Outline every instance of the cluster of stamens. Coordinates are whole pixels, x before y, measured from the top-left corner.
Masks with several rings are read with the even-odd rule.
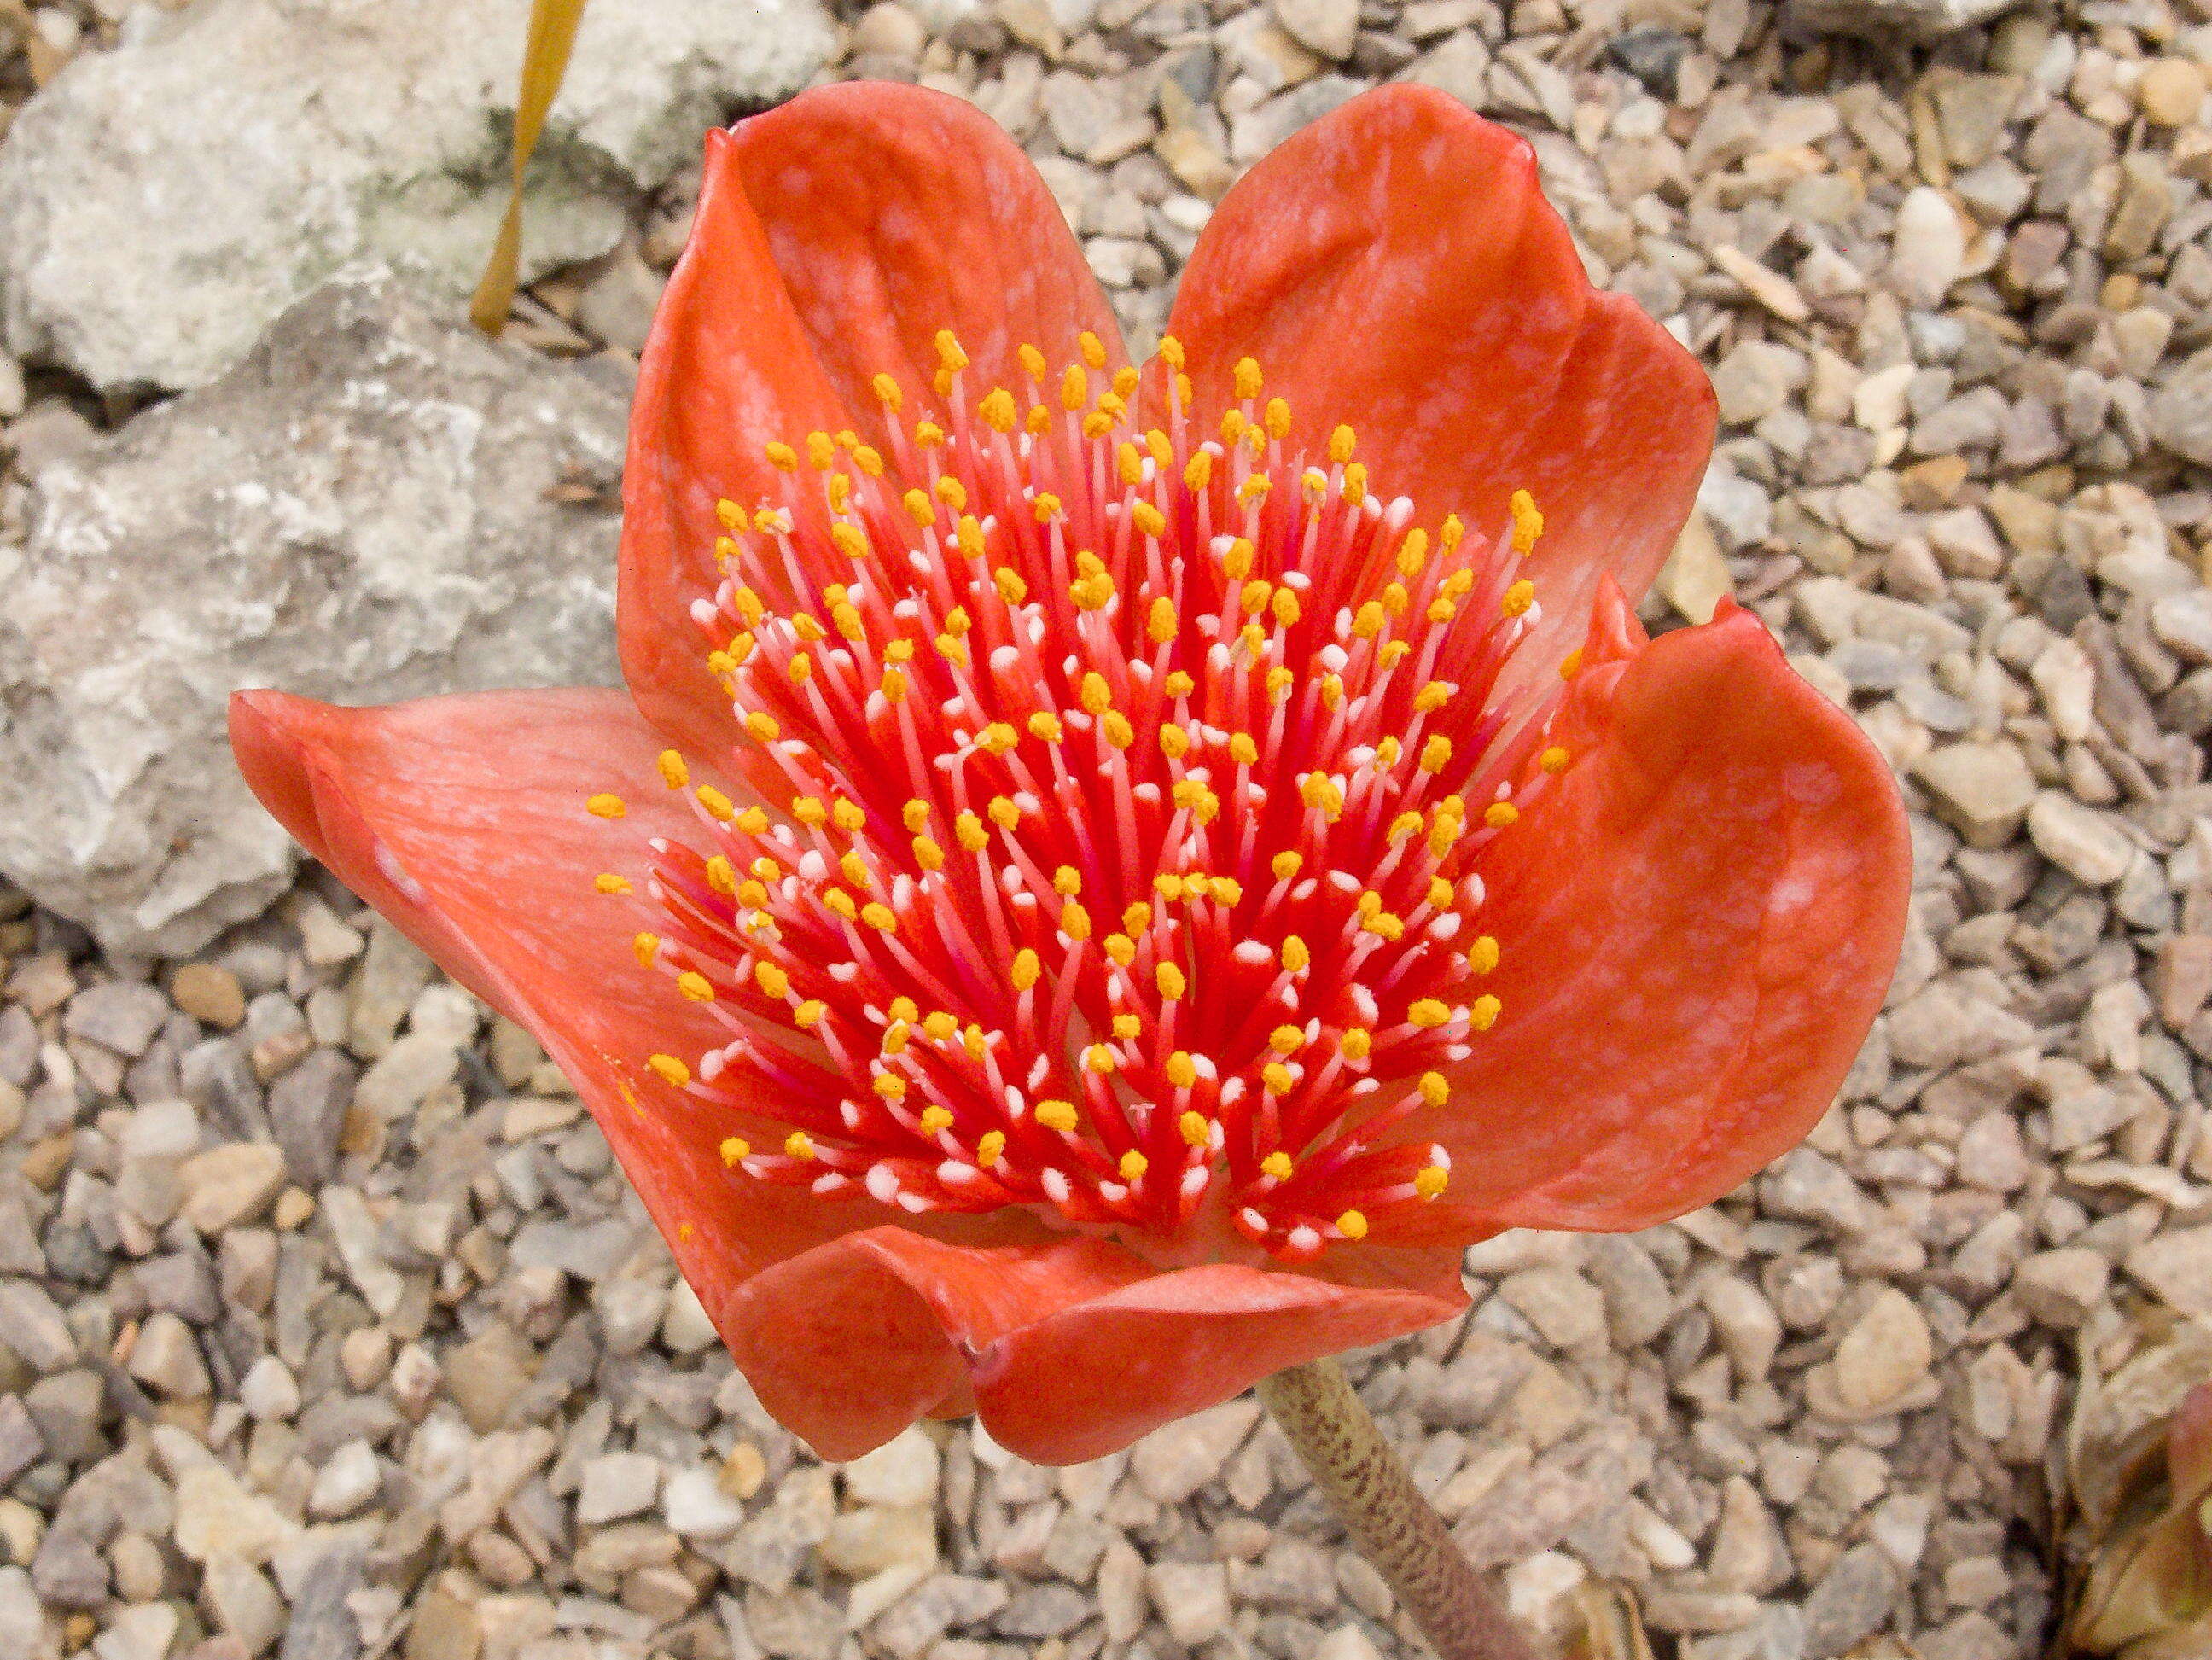
[[[644,884],[604,874],[599,891],[646,911],[636,960],[720,1022],[728,1041],[702,1055],[652,1055],[650,1069],[692,1099],[734,1172],[919,1212],[1024,1207],[1069,1225],[1149,1237],[1163,1251],[1234,1231],[1279,1260],[1307,1261],[1334,1241],[1396,1238],[1448,1189],[1450,1159],[1439,1144],[1393,1139],[1405,1120],[1449,1098],[1444,1071],[1501,1012],[1480,986],[1501,948],[1483,927],[1482,853],[1569,758],[1494,695],[1500,669],[1537,617],[1533,586],[1516,572],[1542,526],[1525,493],[1496,536],[1470,542],[1455,516],[1428,531],[1371,488],[1347,427],[1310,445],[1247,358],[1218,425],[1200,426],[1176,341],[1159,348],[1160,427],[1142,429],[1135,368],[1112,372],[1094,336],[1061,375],[1024,346],[1024,387],[974,389],[958,342],[939,334],[935,412],[911,421],[907,389],[878,375],[888,456],[847,431],[767,446],[782,499],[719,505],[718,587],[693,603],[708,667],[733,705],[732,750],[711,762],[762,794],[741,806],[665,753],[661,779],[691,802],[696,836],[649,842]],[[626,804],[601,794],[588,810],[619,820]]]

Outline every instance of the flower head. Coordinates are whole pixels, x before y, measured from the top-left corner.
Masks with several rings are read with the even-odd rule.
[[[537,1031],[579,1084],[765,1403],[830,1455],[849,1456],[924,1413],[979,1408],[1003,1442],[1036,1458],[1090,1457],[1286,1364],[1435,1323],[1461,1308],[1460,1249],[1501,1226],[1635,1227],[1708,1201],[1796,1140],[1827,1104],[1875,1009],[1898,949],[1906,859],[1895,792],[1850,721],[1798,681],[1747,612],[1650,643],[1629,611],[1688,508],[1711,435],[1711,392],[1689,357],[1628,302],[1591,294],[1520,143],[1422,88],[1370,94],[1295,138],[1225,200],[1184,277],[1169,339],[1134,365],[1029,162],[963,106],[923,92],[826,88],[712,140],[698,226],[647,349],[626,483],[621,635],[635,711],[601,694],[511,694],[356,714],[249,693],[235,719],[246,775],[303,840],[477,988]]]

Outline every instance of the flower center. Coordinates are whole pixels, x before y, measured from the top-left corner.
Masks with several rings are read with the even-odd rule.
[[[1248,358],[1217,428],[1199,424],[1176,341],[1160,347],[1161,427],[1141,428],[1135,368],[1109,374],[1094,336],[1060,376],[1024,346],[1025,397],[996,387],[972,401],[962,348],[939,334],[939,417],[905,424],[906,392],[878,375],[890,458],[847,432],[768,445],[782,500],[719,506],[720,585],[692,611],[735,716],[727,771],[770,787],[740,811],[669,751],[660,772],[697,810],[691,842],[652,841],[639,962],[720,1021],[729,1041],[701,1056],[652,1055],[650,1068],[697,1102],[726,1163],[745,1177],[925,1212],[1026,1207],[1069,1225],[1165,1238],[1196,1228],[1201,1213],[1281,1260],[1306,1261],[1334,1241],[1408,1239],[1449,1183],[1444,1148],[1397,1135],[1408,1117],[1449,1098],[1446,1069],[1500,1013],[1478,985],[1501,951],[1483,927],[1482,852],[1567,759],[1493,696],[1501,668],[1539,614],[1516,564],[1542,526],[1525,492],[1495,539],[1470,544],[1456,516],[1428,532],[1370,486],[1346,426],[1310,445]],[[602,794],[590,810],[618,819],[623,803]]]

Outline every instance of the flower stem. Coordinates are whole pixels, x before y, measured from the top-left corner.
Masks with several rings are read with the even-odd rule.
[[[1327,1359],[1292,1367],[1261,1381],[1256,1393],[1325,1493],[1360,1554],[1380,1572],[1442,1660],[1535,1660],[1535,1651],[1504,1612],[1453,1540],[1443,1519],[1422,1496],[1336,1363]]]

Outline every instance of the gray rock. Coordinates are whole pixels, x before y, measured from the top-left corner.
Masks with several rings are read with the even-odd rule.
[[[488,0],[459,29],[441,0],[402,0],[367,9],[339,0],[219,0],[167,15],[149,7],[129,15],[116,51],[83,56],[21,111],[0,158],[0,285],[8,343],[20,357],[65,363],[99,386],[199,386],[237,362],[270,319],[348,261],[363,256],[410,262],[434,289],[459,299],[472,288],[504,206],[517,54],[526,28],[527,0]],[[830,44],[826,18],[817,0],[606,0],[586,9],[568,75],[533,162],[524,268],[526,277],[613,248],[637,200],[697,159],[700,133],[738,111],[781,100],[807,82]]]
[[[2113,821],[2061,792],[2045,791],[2039,794],[2026,815],[2030,836],[2039,852],[2087,887],[2106,886],[2121,879],[2136,856],[2136,847]]]
[[[2002,847],[2017,831],[2036,797],[2035,781],[2016,748],[2008,743],[1966,742],[1932,751],[1914,763],[1913,774],[1929,792],[1938,814],[1961,833],[1971,847],[1987,849]]]
[[[1879,40],[1899,38],[1929,42],[1986,21],[2008,9],[2017,0],[1789,0],[1784,15],[1797,31]]]
[[[156,987],[141,982],[117,982],[89,987],[72,999],[63,1018],[65,1030],[131,1059],[143,1055],[171,1012],[169,1001]]]
[[[2152,438],[2166,448],[2202,465],[2212,466],[2212,347],[2197,351],[2150,399],[2148,410],[2148,423]]]
[[[318,1049],[283,1075],[270,1088],[267,1105],[272,1132],[283,1153],[287,1169],[304,1187],[319,1187],[336,1171],[338,1140],[359,1069],[343,1052],[334,1049]]]
[[[620,401],[579,374],[437,319],[386,273],[349,271],[294,308],[234,375],[149,412],[89,452],[40,475],[27,546],[0,550],[0,580],[11,599],[0,626],[0,690],[13,714],[0,735],[0,870],[54,910],[88,926],[113,951],[180,955],[263,908],[288,884],[297,850],[238,780],[228,748],[225,701],[233,687],[275,684],[343,702],[364,702],[496,685],[611,682],[613,515],[546,499],[564,479],[617,477],[625,427]]]
[[[1899,1576],[1887,1554],[1876,1544],[1856,1546],[1838,1559],[1805,1602],[1805,1627],[1803,1653],[1808,1660],[1832,1660],[1882,1626],[1899,1593]]]

